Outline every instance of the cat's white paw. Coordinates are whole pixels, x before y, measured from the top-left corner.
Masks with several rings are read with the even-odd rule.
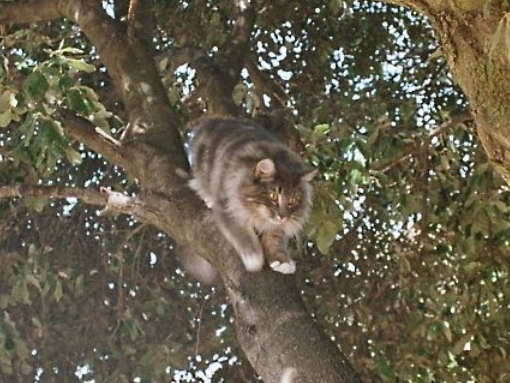
[[[296,270],[296,265],[294,261],[292,260],[288,260],[290,261],[283,262],[277,261],[273,261],[270,263],[270,267],[274,270],[283,274],[293,274]]]
[[[255,272],[259,271],[263,268],[264,262],[264,257],[262,254],[254,253],[243,253],[245,254],[241,254],[241,258],[247,270],[251,272]]]
[[[207,208],[211,209],[213,207],[214,203],[212,199],[205,197],[204,196],[203,200],[205,204],[207,207]]]

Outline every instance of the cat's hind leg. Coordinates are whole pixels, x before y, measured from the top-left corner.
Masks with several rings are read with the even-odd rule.
[[[189,187],[194,190],[197,194],[204,202],[206,206],[210,209],[213,207],[214,203],[214,199],[205,189],[197,178],[192,178],[188,183]]]

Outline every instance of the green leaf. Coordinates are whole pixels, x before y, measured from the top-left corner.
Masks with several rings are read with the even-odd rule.
[[[9,376],[13,374],[12,362],[9,358],[8,355],[3,354],[5,355],[0,354],[0,370],[5,376]]]
[[[5,310],[9,305],[11,301],[10,296],[8,295],[0,295],[0,309]]]
[[[13,287],[11,293],[13,297],[17,302],[25,304],[31,304],[31,302],[29,294],[26,283],[24,280],[19,280]]]
[[[236,105],[241,105],[244,99],[245,95],[247,91],[246,87],[243,83],[239,83],[234,87],[232,96],[233,100]]]
[[[40,291],[41,291],[41,287],[39,282],[35,277],[34,275],[30,274],[28,274],[25,278],[28,284],[30,284],[34,286]]]
[[[69,66],[79,70],[87,73],[91,73],[95,71],[97,69],[92,65],[87,63],[83,60],[82,60],[67,58],[67,63],[68,61]]]
[[[12,93],[9,91],[5,91],[0,97],[0,112],[2,113],[10,109],[11,105],[11,97]]]
[[[43,134],[48,143],[52,146],[57,147],[63,150],[63,148],[67,146],[67,141],[64,136],[62,127],[58,121],[49,120],[40,120],[40,126]]]
[[[339,15],[343,7],[342,6],[342,1],[340,0],[330,0],[328,4],[328,7],[332,15],[337,16]]]
[[[70,147],[64,151],[68,160],[71,164],[76,165],[77,165],[81,164],[83,160],[80,153],[77,151]]]
[[[102,105],[96,103],[96,108],[100,109],[92,115],[91,120],[95,125],[103,130],[109,135],[111,135],[110,126],[108,119],[112,116],[111,112],[106,111]]]
[[[83,115],[87,116],[92,113],[94,109],[93,105],[84,92],[78,89],[73,89],[69,91],[67,96],[69,107],[73,110]]]
[[[453,355],[458,355],[463,352],[466,348],[467,344],[472,341],[472,335],[468,333],[464,335],[457,341],[453,347],[452,351]]]
[[[421,207],[421,197],[414,195],[405,195],[402,202],[403,204],[402,215],[407,216],[413,213],[420,211]]]
[[[494,206],[501,212],[503,213],[507,213],[508,212],[508,208],[507,204],[500,200],[497,200],[493,201]]]
[[[59,279],[58,281],[57,279],[54,292],[54,297],[57,302],[59,302],[63,296],[63,287]]]
[[[377,363],[378,370],[380,374],[384,381],[394,382],[395,380],[395,374],[394,370],[389,363],[385,360],[381,358],[380,357]]]
[[[349,182],[351,186],[356,186],[362,183],[363,181],[363,175],[359,170],[355,169],[354,169],[349,172]]]
[[[341,226],[336,222],[332,220],[326,222],[317,229],[317,233],[315,237],[315,242],[316,240],[317,247],[322,254],[328,254],[331,246],[335,240],[339,230]]]
[[[166,69],[168,65],[169,59],[166,57],[157,62],[158,71],[159,70],[160,72],[164,72]]]
[[[29,208],[30,207],[36,211],[36,212],[41,213],[44,209],[49,203],[49,198],[45,197],[39,197],[37,198],[31,198],[26,200],[26,204]]]
[[[325,135],[331,131],[331,128],[329,124],[321,124],[316,126],[315,126],[313,131],[314,135],[321,136]]]
[[[210,20],[211,24],[212,25],[216,27],[219,27],[221,24],[221,17],[219,13],[220,12],[215,12],[212,14],[211,21]]]
[[[9,109],[4,112],[0,114],[0,128],[6,128],[14,119],[16,115]]]
[[[33,137],[34,133],[34,126],[35,128],[34,119],[32,113],[28,113],[26,116],[25,121],[20,125],[19,129],[24,135],[23,142],[24,146],[28,146],[30,143]]]
[[[452,334],[449,323],[447,322],[443,322],[443,327],[442,325],[444,335],[448,341],[449,342],[453,341],[452,340]]]
[[[66,92],[70,89],[73,84],[73,82],[71,78],[66,74],[60,78],[60,79],[58,83],[62,91]]]
[[[63,55],[67,54],[74,55],[79,55],[85,53],[81,49],[73,47],[64,47],[66,48],[59,47],[60,49],[54,53]]]
[[[35,324],[33,325],[39,328],[42,328],[43,327],[41,322],[40,321],[37,317],[32,317],[31,322],[32,320],[32,324]]]
[[[84,289],[84,279],[83,275],[81,275],[77,277],[74,284],[75,294],[76,296],[80,296],[83,293]]]
[[[182,89],[179,87],[175,85],[171,87],[168,93],[168,95],[171,105],[174,106],[178,104],[178,103],[181,99],[181,93]]]
[[[246,106],[249,114],[252,115],[260,108],[261,104],[260,98],[254,93],[250,91],[247,95],[246,102]]]
[[[47,92],[49,88],[49,84],[46,78],[42,73],[38,71],[34,71],[25,80],[23,85],[23,89],[30,97],[34,98],[41,97]]]

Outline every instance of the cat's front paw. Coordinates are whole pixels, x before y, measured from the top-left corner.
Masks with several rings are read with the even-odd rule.
[[[246,269],[250,272],[255,272],[259,271],[263,268],[264,264],[264,257],[262,253],[252,252],[248,253],[241,253],[241,258],[244,264]]]
[[[280,261],[277,260],[270,262],[270,267],[275,271],[279,272],[283,274],[291,274],[295,273],[296,269],[296,265],[294,260]]]

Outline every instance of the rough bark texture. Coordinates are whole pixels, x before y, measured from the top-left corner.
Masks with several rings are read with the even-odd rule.
[[[338,349],[320,330],[307,312],[292,278],[267,270],[253,274],[247,273],[238,257],[216,228],[211,216],[203,204],[187,186],[189,168],[165,90],[157,72],[151,53],[136,33],[130,34],[121,24],[107,17],[97,1],[81,0],[46,0],[0,4],[0,22],[15,22],[22,23],[66,17],[78,25],[97,48],[103,62],[107,68],[128,113],[130,127],[121,143],[95,129],[86,121],[71,115],[65,116],[65,127],[72,136],[127,170],[140,180],[142,198],[134,200],[106,193],[108,198],[93,193],[81,195],[77,190],[50,190],[49,197],[62,198],[73,195],[108,208],[129,213],[164,230],[181,245],[191,247],[215,265],[221,276],[236,313],[239,344],[255,369],[267,383],[291,382],[296,383],[314,382],[333,383],[362,382],[358,375]],[[205,60],[198,66],[207,74],[205,90],[220,85],[220,97],[213,97],[213,92],[209,92],[212,108],[224,113],[235,113],[231,98],[232,89],[242,64],[243,54],[254,18],[253,12],[249,8],[239,12],[238,27],[234,29],[232,49],[235,55],[227,74]],[[0,194],[16,196],[24,189],[13,187],[0,190]],[[28,190],[28,195],[38,195],[42,190]]]
[[[508,85],[510,81],[510,47],[508,43],[510,8],[506,2],[478,0],[443,1],[437,0],[391,0],[387,2],[409,7],[428,16],[439,40],[442,53],[447,61],[453,78],[463,90],[471,105],[478,136],[489,158],[499,173],[510,183],[510,102],[510,91]]]

